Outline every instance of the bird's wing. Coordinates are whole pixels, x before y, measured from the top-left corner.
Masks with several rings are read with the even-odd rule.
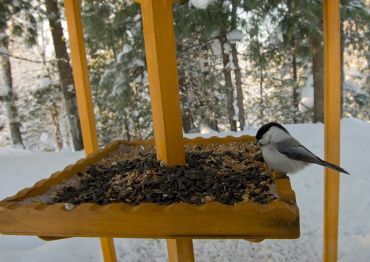
[[[295,139],[294,138],[290,138],[280,142],[276,143],[276,147],[279,152],[283,154],[292,159],[297,160],[303,161],[311,163],[322,164],[322,160],[306,148]]]
[[[283,154],[292,159],[296,160],[305,161],[305,162],[318,164],[335,170],[339,172],[343,172],[344,173],[349,174],[347,171],[340,167],[331,163],[325,161],[318,157],[302,145],[295,139],[294,138],[290,138],[278,143],[276,143],[276,147],[279,152]]]

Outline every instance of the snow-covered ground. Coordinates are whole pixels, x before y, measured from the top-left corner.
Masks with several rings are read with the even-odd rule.
[[[260,243],[252,243],[242,240],[194,240],[196,261],[205,261],[321,261],[322,247],[323,195],[323,169],[318,166],[310,166],[298,174],[291,177],[293,187],[296,192],[301,221],[301,237],[297,240],[266,240]],[[341,196],[339,253],[340,261],[350,261],[363,262],[370,261],[370,196],[369,192],[370,180],[370,124],[356,119],[343,119],[342,124],[342,166],[353,175],[341,175]],[[98,239],[88,238],[73,238],[49,242],[45,242],[35,237],[7,236],[0,236],[0,261],[54,261],[102,261],[102,257]],[[58,170],[80,158],[83,153],[65,151],[54,153],[38,153],[8,148],[0,148],[0,198],[15,194],[20,189],[31,185],[42,178],[46,178],[52,172]],[[115,239],[118,259],[122,261],[167,261],[165,240]],[[299,124],[297,125],[287,125],[288,130],[305,145],[319,156],[323,156],[323,124]],[[255,129],[248,129],[247,133],[254,134]]]

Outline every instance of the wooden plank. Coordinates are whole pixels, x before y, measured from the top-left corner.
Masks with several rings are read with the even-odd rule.
[[[71,210],[66,210],[63,203],[50,205],[34,204],[26,206],[19,204],[0,205],[0,232],[4,234],[49,236],[56,237],[111,237],[134,238],[159,238],[172,239],[191,238],[280,239],[290,239],[299,237],[299,219],[297,205],[279,201],[274,201],[268,204],[261,204],[250,202],[244,202],[234,205],[225,205],[218,202],[211,202],[198,206],[185,203],[178,203],[167,206],[148,203],[137,206],[121,203],[117,203],[106,205],[100,205],[87,203],[79,205]]]
[[[98,150],[98,141],[96,131],[95,117],[93,109],[89,75],[87,66],[85,49],[84,45],[83,30],[82,26],[80,4],[82,3],[78,0],[65,0],[65,10],[69,36],[69,41],[71,52],[71,56],[74,80],[79,113],[84,147],[85,154],[88,155]],[[101,243],[104,259],[105,262],[115,262],[116,258],[113,240],[108,238],[102,238]]]
[[[84,44],[83,33],[80,10],[80,0],[65,0],[65,10],[69,36],[69,44],[71,51],[71,56],[74,80],[79,113],[80,119],[85,153],[89,154],[96,151],[98,148],[98,143],[96,133],[95,119],[92,102],[89,75],[86,60],[86,56]]]
[[[193,245],[192,239],[168,239],[167,242],[168,254],[168,258],[169,262],[194,262],[194,258]]]
[[[324,85],[325,89],[324,94],[325,114],[324,112],[325,124],[325,160],[338,165],[340,161],[340,4],[339,0],[324,0]],[[324,228],[323,261],[330,262],[337,261],[338,253],[338,229],[340,177],[338,172],[330,169],[325,169]]]
[[[151,99],[151,103],[156,151],[158,159],[170,166],[185,164],[182,126],[178,81],[178,77],[176,59],[176,53],[175,38],[173,24],[172,0],[152,1],[154,0],[141,0],[141,7],[144,35],[148,73]]]

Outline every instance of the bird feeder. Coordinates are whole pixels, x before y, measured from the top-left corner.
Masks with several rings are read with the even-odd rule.
[[[151,0],[140,0],[141,7],[149,81],[154,131],[154,141],[133,142],[117,141],[107,145],[103,150],[98,150],[94,116],[84,46],[80,10],[80,0],[64,0],[68,27],[74,78],[86,157],[45,179],[40,181],[30,188],[23,189],[14,196],[0,202],[0,233],[12,235],[35,235],[47,239],[70,237],[100,237],[105,261],[116,261],[112,238],[167,238],[170,261],[193,261],[194,257],[191,239],[196,238],[218,239],[222,238],[258,240],[271,239],[293,239],[299,237],[299,214],[294,192],[291,188],[289,178],[274,176],[273,180],[276,188],[277,200],[267,204],[260,204],[246,201],[231,206],[211,201],[201,205],[194,205],[183,203],[175,203],[168,206],[146,203],[135,206],[123,203],[100,205],[92,203],[84,203],[69,209],[62,203],[48,205],[44,203],[27,203],[26,199],[45,193],[52,187],[61,183],[87,167],[99,161],[122,145],[140,146],[150,144],[155,146],[157,159],[169,166],[185,165],[184,145],[224,143],[254,141],[254,137],[240,137],[183,139],[179,98],[174,29],[173,25],[172,0],[155,1]]]
[[[288,178],[273,178],[276,189],[277,199],[267,204],[261,204],[249,201],[241,202],[235,205],[227,205],[216,202],[209,202],[199,205],[194,205],[186,203],[176,203],[169,205],[160,205],[152,203],[146,203],[135,206],[125,203],[115,203],[104,205],[100,205],[93,203],[83,203],[70,208],[63,203],[59,203],[51,205],[39,202],[26,201],[34,197],[42,195],[55,185],[59,185],[79,172],[83,172],[86,167],[99,161],[116,150],[122,145],[138,146],[152,144],[152,141],[138,142],[115,141],[104,148],[52,175],[47,179],[37,182],[33,187],[22,190],[14,196],[6,199],[0,203],[0,231],[4,234],[29,235],[36,235],[44,237],[105,237],[138,238],[237,238],[258,240],[269,239],[282,239],[297,238],[299,234],[299,218],[294,193],[291,188]],[[184,144],[199,145],[254,141],[254,137],[244,136],[237,138],[232,137],[220,138],[206,138],[185,139]],[[191,226],[188,221],[192,221]]]

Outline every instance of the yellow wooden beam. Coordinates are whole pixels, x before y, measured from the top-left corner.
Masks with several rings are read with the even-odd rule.
[[[65,0],[65,10],[69,36],[69,41],[71,52],[72,67],[77,100],[80,119],[85,154],[88,155],[98,150],[98,142],[96,130],[95,118],[93,108],[89,76],[86,59],[86,56],[84,44],[83,31],[81,19],[80,0]],[[105,262],[116,262],[116,257],[113,239],[109,238],[101,238],[101,243],[104,259]]]
[[[184,150],[178,81],[177,65],[176,60],[176,49],[173,19],[172,0],[164,0],[160,1],[150,0],[140,0],[141,7],[144,35],[146,54],[150,91],[155,143],[157,158],[170,166],[185,164]],[[170,262],[187,261],[194,261],[193,247],[191,238],[187,240],[179,239],[171,239],[167,241]]]
[[[168,261],[171,262],[194,262],[194,256],[192,239],[168,239],[167,241],[168,255]]]
[[[83,33],[80,10],[80,0],[65,0],[65,10],[69,36],[69,43],[71,51],[71,56],[74,80],[79,113],[83,140],[85,153],[90,154],[98,149],[98,145],[96,132],[95,119],[92,102],[90,87],[89,75],[86,60],[86,56],[84,44]]]
[[[173,22],[172,0],[163,0],[159,1],[149,0],[141,0],[141,7],[144,35],[147,65],[151,99],[151,103],[156,151],[158,160],[161,160],[170,166],[185,164],[182,126],[178,81],[178,77],[176,59],[176,49]]]
[[[325,160],[338,165],[340,161],[340,0],[325,0],[324,5],[324,95],[325,112],[324,114],[325,122]],[[337,261],[338,249],[338,227],[339,205],[339,184],[340,180],[339,173],[330,169],[325,169],[325,176],[324,223],[323,261],[328,262],[332,262]]]
[[[104,259],[104,262],[115,262],[117,261],[116,256],[114,243],[113,238],[105,237],[101,237],[100,240],[102,250]]]

